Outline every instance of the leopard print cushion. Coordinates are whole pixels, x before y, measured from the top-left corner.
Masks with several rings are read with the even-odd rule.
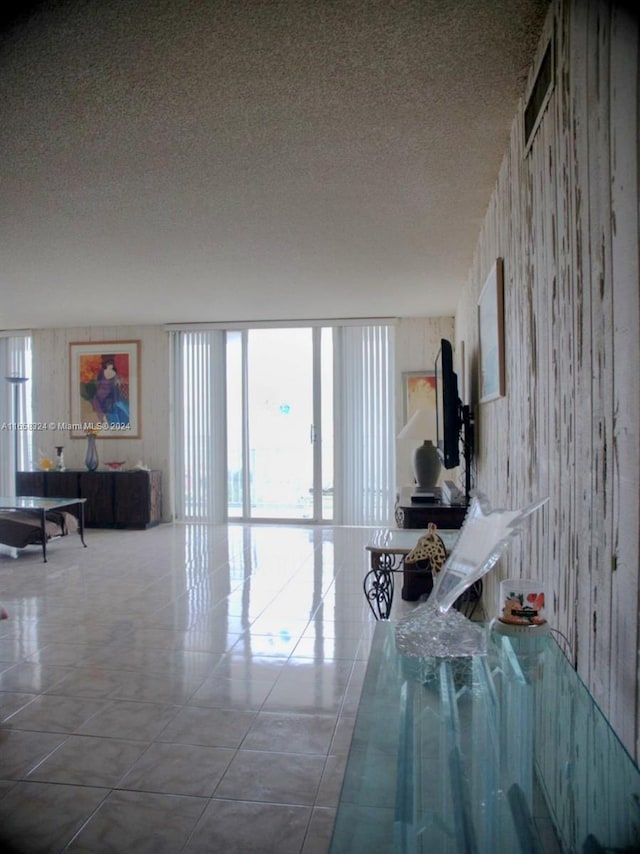
[[[413,564],[425,561],[430,561],[431,570],[435,573],[439,572],[443,565],[447,556],[446,549],[442,540],[436,532],[438,527],[433,523],[429,523],[428,528],[428,533],[420,537],[415,547],[405,558],[405,563]]]

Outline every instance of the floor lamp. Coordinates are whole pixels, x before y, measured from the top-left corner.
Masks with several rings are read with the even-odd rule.
[[[16,478],[19,462],[19,430],[18,423],[20,404],[19,398],[21,385],[27,382],[28,378],[15,375],[5,377],[6,381],[12,384],[13,390],[12,413],[14,436],[14,491],[16,487]]]

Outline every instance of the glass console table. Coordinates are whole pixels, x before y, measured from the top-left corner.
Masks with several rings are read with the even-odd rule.
[[[396,651],[394,622],[377,622],[334,827],[330,854],[368,854],[396,852],[566,852],[640,851],[640,772],[552,637],[506,637],[490,632],[487,656],[447,659],[402,657]]]

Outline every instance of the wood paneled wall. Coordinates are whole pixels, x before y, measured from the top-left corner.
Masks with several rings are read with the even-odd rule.
[[[542,578],[547,588],[550,620],[568,639],[580,673],[628,749],[638,757],[638,664],[640,420],[640,322],[638,260],[638,18],[629,5],[595,0],[555,0],[540,45],[540,57],[550,36],[555,44],[555,87],[532,145],[526,152],[520,104],[456,318],[456,337],[471,357],[472,401],[477,402],[477,298],[495,257],[505,258],[506,397],[476,407],[478,439],[477,484],[497,506],[519,506],[546,494],[550,501],[488,579],[486,608],[496,613],[498,580],[511,576]]]

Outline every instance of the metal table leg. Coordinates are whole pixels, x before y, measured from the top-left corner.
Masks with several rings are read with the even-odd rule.
[[[372,612],[377,620],[389,620],[394,594],[394,573],[398,571],[402,565],[404,555],[375,551],[371,551],[371,568],[364,578],[363,585],[364,593]]]
[[[47,536],[46,533],[46,511],[43,507],[40,512],[41,512],[41,538],[42,542],[43,562],[47,562],[46,549]]]
[[[84,540],[84,502],[79,502],[80,511],[79,514],[79,532],[82,544],[86,548],[87,546]]]

